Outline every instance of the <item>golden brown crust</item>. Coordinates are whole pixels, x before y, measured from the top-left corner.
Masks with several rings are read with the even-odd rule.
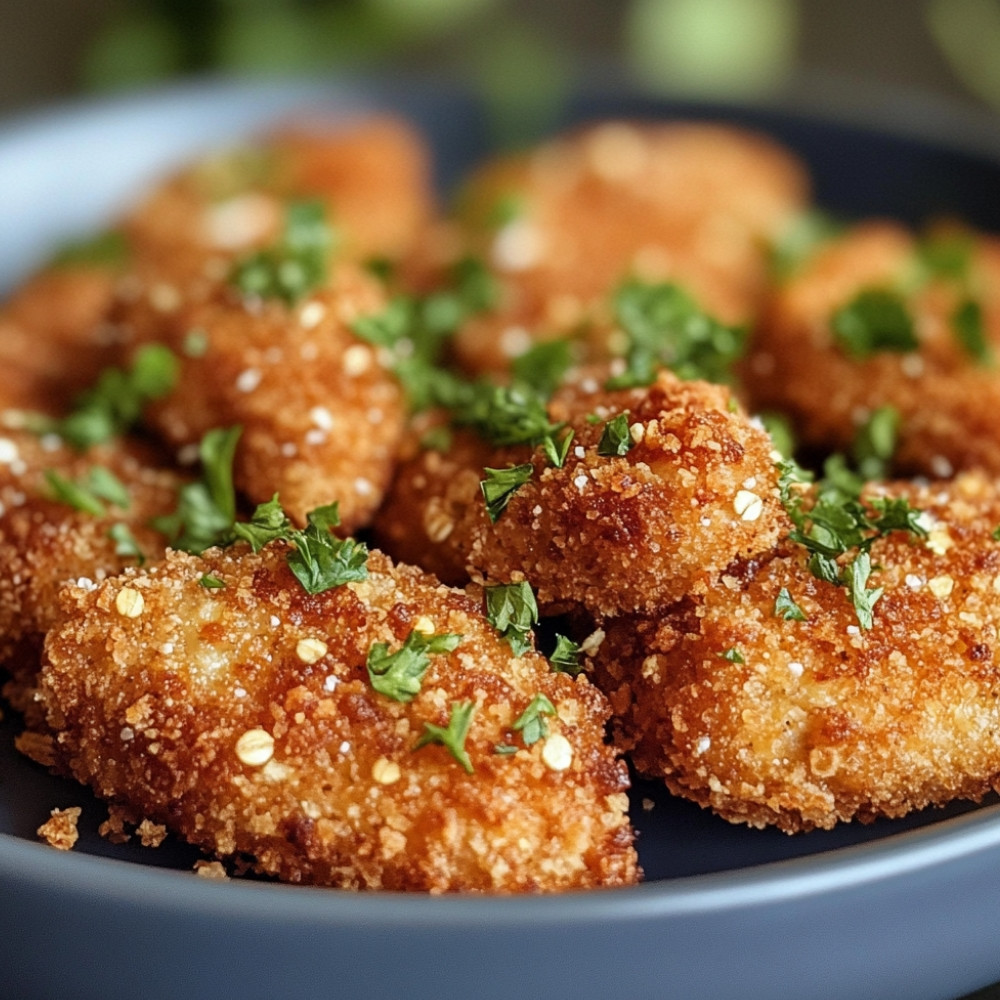
[[[839,820],[900,816],[912,810],[958,798],[978,799],[996,784],[1000,768],[997,592],[1000,587],[1000,545],[991,534],[1000,520],[1000,483],[969,473],[952,483],[886,488],[887,495],[908,497],[933,527],[927,541],[899,531],[873,543],[870,588],[884,587],[871,630],[861,630],[845,589],[817,580],[807,568],[807,551],[787,542],[766,558],[735,567],[704,595],[658,617],[628,617],[605,624],[606,638],[596,657],[596,681],[608,692],[617,716],[622,746],[632,746],[632,759],[641,771],[663,777],[673,791],[711,807],[729,820],[759,826],[775,824],[789,832],[831,826]],[[806,614],[806,621],[786,621],[775,614],[775,599],[783,586]]]
[[[368,579],[310,596],[291,575],[282,542],[253,555],[243,546],[193,557],[175,553],[142,571],[131,571],[92,590],[70,587],[65,593],[66,620],[48,636],[43,695],[68,771],[134,814],[165,825],[219,856],[250,855],[255,868],[293,882],[394,890],[516,892],[627,884],[637,877],[626,807],[624,766],[603,740],[607,701],[585,680],[551,672],[545,659],[531,652],[516,659],[467,596],[372,552]],[[419,692],[410,704],[374,692],[364,666],[371,643],[384,640],[395,650],[414,627],[463,635],[455,652],[433,656]],[[446,726],[453,702],[475,701],[476,709],[465,745],[474,771],[469,775],[442,745],[413,750],[425,722]],[[511,725],[539,692],[557,707],[548,736],[527,747]],[[226,582],[223,589],[207,589],[198,582],[208,573]],[[497,743],[519,747],[511,756],[496,753]]]
[[[805,204],[809,183],[804,169],[788,151],[760,135],[716,124],[610,122],[587,127],[550,141],[528,153],[486,164],[466,183],[458,214],[459,244],[486,259],[500,281],[500,301],[495,311],[473,318],[457,336],[456,347],[463,364],[473,371],[504,372],[512,356],[524,351],[535,340],[568,333],[591,321],[610,292],[626,277],[677,282],[694,296],[703,309],[727,324],[746,324],[756,313],[766,282],[765,240],[774,237]],[[607,331],[597,331],[587,342],[592,358],[608,357]]]
[[[755,409],[775,409],[788,414],[803,445],[831,449],[847,449],[860,423],[876,408],[889,404],[900,413],[899,442],[894,461],[899,473],[947,476],[957,470],[979,468],[1000,473],[1000,441],[993,416],[1000,404],[1000,382],[992,365],[979,362],[964,349],[952,328],[951,316],[965,294],[957,283],[938,279],[912,287],[918,243],[910,232],[897,223],[872,221],[854,227],[847,234],[819,250],[800,272],[775,291],[743,368],[745,388]],[[860,361],[837,346],[830,322],[834,312],[866,288],[899,288],[915,321],[920,348],[905,352],[880,351]],[[982,310],[984,334],[992,350],[1000,352],[1000,240],[968,232],[970,251],[969,286]]]
[[[581,607],[596,615],[657,608],[680,599],[734,560],[771,547],[787,524],[779,499],[770,439],[735,406],[727,389],[702,382],[683,382],[665,370],[651,387],[610,392],[601,389],[607,372],[592,372],[558,392],[549,406],[550,419],[573,428],[574,438],[563,468],[552,467],[542,452],[525,447],[492,449],[470,435],[460,435],[445,453],[427,450],[402,466],[375,527],[382,544],[399,559],[418,563],[456,584],[469,577],[505,582],[526,578],[535,589],[540,606],[551,612]],[[491,525],[479,486],[484,467],[501,468],[532,460],[534,477],[517,491],[497,522]],[[597,449],[607,420],[627,410],[633,447],[622,457],[601,456]]]

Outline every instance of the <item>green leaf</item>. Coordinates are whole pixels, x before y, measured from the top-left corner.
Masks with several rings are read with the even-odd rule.
[[[908,352],[916,350],[919,346],[913,319],[903,298],[898,292],[880,288],[868,288],[862,290],[850,301],[835,311],[831,319],[831,326],[836,344],[847,354],[857,360],[864,360],[879,352]]]
[[[309,594],[318,594],[348,582],[365,580],[368,575],[367,562],[368,550],[365,544],[350,538],[340,539],[330,533],[329,527],[321,520],[314,520],[310,513],[308,527],[301,531],[294,531],[291,536],[295,549],[287,554],[289,568]]]
[[[631,437],[628,420],[629,412],[625,411],[606,421],[597,449],[599,455],[610,457],[626,455],[634,446],[634,442]]]
[[[580,662],[581,648],[579,644],[561,634],[557,634],[555,647],[550,658],[550,663],[555,671],[569,674],[575,676],[580,673],[582,666]]]
[[[853,604],[860,627],[867,630],[873,627],[873,609],[875,604],[884,593],[884,587],[868,589],[867,584],[871,571],[870,557],[867,552],[860,552],[847,568],[845,584],[850,598]]]
[[[867,480],[883,479],[888,475],[896,449],[901,418],[899,413],[892,405],[885,405],[873,411],[866,422],[859,428],[852,445],[852,457],[862,479]]]
[[[556,716],[556,708],[544,694],[537,693],[527,707],[513,724],[512,728],[516,731],[521,733],[525,745],[529,746],[548,735],[548,726],[545,716]]]
[[[99,517],[106,513],[104,505],[89,489],[64,477],[53,469],[46,469],[44,474],[52,499],[69,506],[78,511]]]
[[[811,209],[798,215],[784,229],[770,247],[770,267],[775,280],[786,281],[824,244],[838,236],[844,228],[827,214],[819,210]]]
[[[995,358],[992,346],[987,338],[984,322],[982,306],[978,300],[968,297],[960,302],[950,317],[951,327],[958,342],[967,355],[979,365],[988,366],[994,364]]]
[[[225,581],[218,577],[212,574],[204,574],[199,580],[199,585],[206,589],[221,589],[226,587]]]
[[[424,731],[414,746],[414,751],[431,744],[443,745],[467,773],[473,773],[473,766],[465,748],[465,744],[476,708],[475,701],[469,700],[462,702],[452,702],[449,720],[447,727],[442,727],[428,722],[424,722]]]
[[[373,643],[369,651],[366,662],[370,681],[374,690],[396,701],[409,703],[419,693],[423,677],[430,665],[430,655],[452,652],[461,643],[462,635],[446,633],[428,635],[413,629],[398,650],[390,653],[388,644],[384,642]]]
[[[735,647],[731,647],[726,650],[717,654],[723,659],[733,663],[742,664],[746,662],[742,653]]]
[[[132,532],[129,526],[121,521],[111,526],[107,535],[116,543],[115,550],[116,555],[127,558],[134,558],[141,567],[145,563],[146,558]]]
[[[50,264],[56,268],[90,267],[120,269],[128,262],[129,248],[123,232],[109,230],[84,239],[66,244],[57,250]]]
[[[511,367],[511,374],[514,382],[526,387],[547,400],[561,384],[572,363],[572,352],[570,340],[564,338],[540,341],[513,360]]]
[[[531,479],[533,474],[533,465],[528,463],[502,469],[484,468],[486,478],[479,483],[486,505],[488,515],[492,523],[496,523],[517,491]]]
[[[539,619],[538,607],[530,585],[525,581],[515,583],[490,585],[485,588],[486,613],[488,620],[510,646],[516,656],[520,656],[532,647],[532,629]]]
[[[575,433],[573,429],[567,429],[561,437],[550,436],[545,438],[542,443],[543,450],[550,464],[556,468],[563,468]]]
[[[251,253],[236,262],[228,280],[245,298],[277,299],[291,306],[327,281],[329,261],[334,243],[333,230],[327,221],[325,204],[320,200],[291,201],[286,208],[285,227],[281,240],[274,246]]]
[[[775,601],[774,610],[775,617],[780,617],[785,620],[806,621],[807,619],[806,615],[798,605],[792,598],[787,588],[782,587],[779,592]]]
[[[278,539],[291,540],[294,527],[281,506],[276,492],[270,501],[257,505],[250,522],[238,522],[233,525],[234,537],[248,542],[255,553],[271,542]]]

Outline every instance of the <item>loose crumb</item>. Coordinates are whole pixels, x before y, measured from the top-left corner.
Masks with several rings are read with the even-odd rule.
[[[194,863],[193,870],[198,877],[206,879],[223,880],[228,880],[229,876],[221,862],[215,861],[198,860]]]
[[[167,833],[166,827],[161,824],[154,823],[148,819],[143,819],[136,829],[136,833],[139,837],[141,842],[144,847],[155,848],[159,847],[166,837]]]
[[[65,809],[54,808],[50,814],[50,819],[40,826],[37,830],[37,835],[54,848],[65,851],[74,848],[79,836],[77,825],[82,811],[82,807],[70,807]]]

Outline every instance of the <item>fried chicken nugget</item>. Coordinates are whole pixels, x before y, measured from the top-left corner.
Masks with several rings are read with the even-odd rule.
[[[810,182],[803,167],[790,152],[763,136],[718,124],[640,123],[609,121],[552,140],[530,152],[485,164],[466,184],[458,209],[459,244],[488,261],[501,286],[497,309],[472,318],[456,336],[456,352],[465,366],[476,372],[500,372],[535,340],[565,335],[590,321],[614,287],[628,277],[679,283],[708,312],[727,325],[745,325],[755,316],[767,278],[764,242],[775,237],[805,205]],[[597,335],[588,345],[592,359],[607,357],[607,347]]]
[[[272,243],[280,231],[286,201],[296,198],[323,199],[338,232],[338,251],[345,258],[359,262],[374,258],[397,258],[408,252],[433,210],[429,152],[423,139],[411,126],[393,117],[382,116],[344,121],[317,121],[294,123],[235,148],[204,157],[159,185],[126,216],[123,227],[140,255],[158,259],[226,257]]]
[[[638,873],[626,808],[626,768],[603,739],[608,703],[588,681],[552,671],[534,651],[516,658],[469,597],[374,551],[368,556],[368,577],[311,596],[290,572],[286,542],[275,542],[253,555],[244,544],[198,558],[173,552],[162,562],[89,588],[71,587],[64,593],[66,620],[49,635],[42,683],[45,703],[69,772],[134,815],[161,823],[218,856],[248,855],[255,870],[289,881],[351,888],[430,891],[531,892],[632,883]],[[413,634],[429,641],[432,634],[461,635],[453,651],[427,653],[426,672],[405,668],[416,692],[408,702],[375,690],[365,664],[377,642],[396,652]]]
[[[97,264],[64,263],[43,269],[26,281],[0,308],[0,360],[4,373],[0,386],[0,409],[32,410],[54,415],[64,413],[75,395],[88,386],[100,372],[114,361],[118,350],[108,321],[114,299],[118,271],[116,267]]]
[[[535,589],[540,607],[551,614],[581,607],[596,615],[653,609],[677,601],[734,560],[770,548],[787,525],[778,494],[771,439],[741,411],[726,388],[703,382],[684,382],[665,369],[650,387],[612,391],[602,388],[608,372],[591,373],[557,391],[549,405],[549,420],[569,427],[574,434],[564,466],[556,469],[541,450],[523,446],[496,449],[468,433],[458,434],[447,452],[425,450],[402,464],[374,528],[382,546],[397,558],[426,566],[449,581],[527,579]],[[531,462],[532,476],[516,490],[495,523],[491,523],[480,487],[485,468],[503,469]],[[622,429],[621,455],[601,453],[607,426],[617,417]]]
[[[874,606],[872,628],[861,628],[845,589],[819,580],[808,570],[806,548],[789,542],[720,576],[714,588],[660,616],[622,618],[605,625],[606,638],[595,656],[594,680],[608,693],[616,713],[619,740],[641,772],[663,778],[672,791],[711,808],[730,821],[760,827],[771,823],[788,832],[830,827],[843,820],[901,816],[912,810],[961,798],[978,800],[1000,781],[1000,671],[998,665],[1000,546],[993,533],[1000,520],[1000,483],[970,472],[951,482],[919,487],[895,485],[877,493],[909,499],[931,530],[925,540],[897,530],[873,543],[868,589],[885,588]],[[782,592],[790,596],[805,620],[786,620]]]
[[[338,496],[344,532],[363,527],[378,506],[391,475],[405,420],[404,392],[376,349],[352,333],[351,324],[357,317],[381,312],[386,302],[380,283],[360,269],[345,263],[336,268],[328,281],[296,305],[244,296],[224,284],[206,299],[185,300],[179,291],[167,310],[132,315],[132,335],[137,342],[157,341],[170,347],[180,359],[180,374],[174,391],[148,408],[147,421],[173,448],[195,445],[206,431],[216,427],[240,425],[243,429],[234,460],[234,483],[254,503],[266,502],[278,491],[289,516],[304,525],[307,512]]]
[[[0,437],[0,664],[13,675],[4,692],[15,707],[30,714],[30,696],[34,688],[42,639],[59,615],[57,593],[68,581],[97,580],[114,575],[140,558],[161,558],[165,551],[166,539],[148,523],[173,509],[182,479],[177,473],[154,467],[148,449],[121,440],[79,453],[51,435],[41,438],[27,432],[6,430]],[[95,473],[106,477],[95,481]]]
[[[965,230],[946,229],[918,240],[900,224],[875,221],[861,224],[821,248],[775,294],[744,365],[744,386],[755,409],[774,409],[788,414],[803,445],[835,450],[847,448],[859,425],[877,408],[891,404],[900,416],[895,466],[899,472],[947,477],[957,470],[980,467],[1000,473],[1000,435],[993,415],[1000,406],[1000,385],[994,360],[1000,341],[1000,240]]]

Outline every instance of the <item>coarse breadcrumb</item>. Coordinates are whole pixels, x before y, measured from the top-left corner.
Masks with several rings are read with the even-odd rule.
[[[1000,679],[996,661],[1000,631],[1000,544],[992,534],[1000,519],[1000,489],[993,479],[969,473],[950,483],[884,487],[880,495],[908,498],[938,530],[937,541],[897,530],[872,544],[869,589],[885,588],[874,607],[872,628],[861,629],[845,589],[817,579],[808,568],[805,548],[787,541],[771,553],[734,566],[710,590],[659,616],[628,616],[606,624],[607,638],[595,656],[595,679],[609,695],[617,716],[618,740],[641,772],[662,777],[673,791],[712,808],[727,819],[756,826],[774,824],[789,832],[832,826],[840,820],[901,816],[912,810],[958,798],[979,799],[997,784],[1000,771]],[[774,603],[784,587],[804,613],[805,621],[784,620]]]
[[[285,563],[289,547],[278,541],[254,555],[243,545],[194,557],[179,553],[91,588],[69,587],[64,593],[65,619],[48,633],[41,688],[63,768],[137,817],[162,824],[221,858],[243,854],[256,870],[290,881],[346,887],[428,891],[533,892],[633,883],[638,873],[628,817],[625,766],[603,739],[608,702],[587,680],[553,672],[544,658],[532,652],[516,658],[469,597],[372,551],[366,579],[310,596]],[[431,655],[419,691],[409,702],[375,691],[366,663],[374,642],[396,651],[423,617],[432,620],[437,633],[462,636],[454,652]],[[446,729],[455,706],[470,702],[475,706],[464,747],[472,773],[443,745],[416,746],[429,725]],[[513,725],[540,693],[556,708],[540,738],[529,743]],[[144,613],[130,618],[116,610],[116,596],[126,586],[144,594]],[[312,663],[301,659],[296,648],[307,638],[322,639],[328,652]],[[209,590],[199,584],[207,573],[226,583]]]
[[[779,499],[771,438],[749,420],[724,387],[701,382],[683,382],[665,369],[650,387],[612,391],[602,389],[607,370],[590,373],[558,391],[549,406],[550,421],[567,424],[574,434],[564,467],[556,469],[542,452],[525,446],[494,449],[469,434],[458,435],[446,452],[427,450],[401,465],[387,502],[374,527],[382,545],[398,559],[419,564],[450,582],[529,580],[546,612],[583,609],[595,615],[663,607],[702,587],[707,580],[734,560],[770,548],[788,524]],[[530,461],[534,467],[532,478],[518,489],[495,524],[490,522],[479,484],[485,467],[501,469]],[[624,456],[600,455],[598,446],[608,420],[627,412],[633,444]]]
[[[79,838],[78,827],[78,821],[82,812],[82,807],[70,807],[65,809],[55,808],[51,811],[50,818],[38,828],[37,835],[51,846],[62,851],[72,850]]]

